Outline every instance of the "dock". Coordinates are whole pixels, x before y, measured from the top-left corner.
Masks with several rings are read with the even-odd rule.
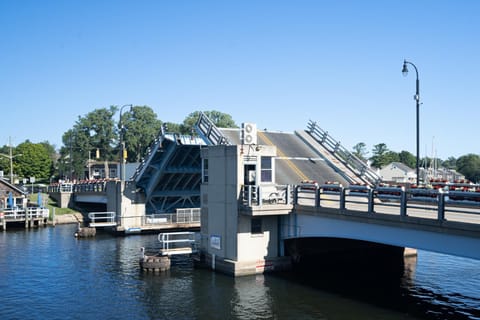
[[[34,227],[42,226],[46,226],[48,221],[49,215],[49,208],[33,207],[28,207],[26,208],[21,208],[7,209],[0,211],[0,227],[3,231],[7,231],[7,226],[11,226],[13,225],[20,226],[24,225],[26,229]]]
[[[160,233],[158,237],[161,247],[158,253],[154,255],[146,255],[144,246],[141,249],[141,256],[139,263],[143,271],[166,271],[170,269],[171,263],[170,257],[174,255],[183,255],[187,254],[190,255],[198,252],[197,247],[196,232],[171,232],[169,233]]]

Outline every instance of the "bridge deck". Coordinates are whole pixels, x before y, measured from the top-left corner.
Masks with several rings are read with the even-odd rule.
[[[277,150],[277,156],[275,160],[276,167],[275,178],[276,184],[285,185],[289,184],[294,185],[298,184],[303,180],[314,180],[320,183],[324,183],[327,181],[335,181],[348,186],[348,181],[335,169],[325,160],[324,156],[319,154],[310,146],[296,133],[282,132],[259,131],[257,133],[259,144],[276,146]],[[234,144],[241,144],[239,130],[229,129],[220,129],[225,136]]]

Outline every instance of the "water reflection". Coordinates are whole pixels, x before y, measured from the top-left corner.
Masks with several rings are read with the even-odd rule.
[[[353,265],[348,272],[324,273],[315,268],[312,273],[289,273],[235,278],[203,269],[195,269],[190,257],[173,257],[171,270],[164,273],[149,273],[141,271],[138,264],[139,248],[144,246],[153,251],[158,248],[157,235],[120,237],[99,233],[95,239],[77,239],[72,236],[76,226],[56,226],[58,227],[26,231],[9,231],[0,233],[0,268],[2,272],[0,284],[0,319],[97,319],[341,319],[412,319],[416,316],[423,319],[480,319],[480,262],[476,261],[420,252],[417,260],[406,260],[404,274],[395,278],[361,272],[355,274]]]
[[[288,276],[292,281],[302,283],[318,289],[342,295],[358,301],[368,303],[425,319],[480,319],[480,261],[465,259],[422,251],[419,251],[418,258],[412,257],[405,259],[404,272],[400,274],[386,270],[377,269],[373,272],[351,264],[345,268],[332,269],[312,268],[304,268]]]
[[[417,309],[424,313],[431,319],[480,319],[480,261],[464,258],[456,257],[424,251],[419,251],[418,260],[416,266],[416,270],[412,276],[403,278],[401,286],[405,296],[411,305],[415,305]]]
[[[238,319],[246,319],[254,317],[257,319],[273,319],[273,307],[272,298],[270,295],[269,289],[265,284],[265,278],[262,274],[257,276],[236,278],[234,284],[234,294],[231,301],[232,312]]]

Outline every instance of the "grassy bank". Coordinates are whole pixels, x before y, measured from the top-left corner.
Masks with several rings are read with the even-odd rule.
[[[52,215],[54,211],[56,216],[60,215],[77,213],[78,211],[68,208],[62,208],[58,207],[56,202],[52,199],[49,197],[47,193],[41,193],[41,196],[43,201],[42,202],[45,207],[49,209],[50,213],[50,215],[49,219],[51,220]],[[28,198],[29,196],[30,203],[34,203],[37,204],[38,194],[39,193],[35,193],[33,194],[29,194]]]

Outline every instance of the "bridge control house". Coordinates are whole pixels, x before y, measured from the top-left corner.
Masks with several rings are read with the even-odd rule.
[[[289,202],[288,187],[278,187],[275,183],[275,165],[276,147],[252,144],[243,145],[224,145],[210,146],[201,150],[202,164],[201,207],[201,246],[205,263],[215,269],[235,276],[262,272],[266,269],[278,269],[289,265],[290,257],[280,257],[279,238],[279,230],[280,216],[288,214],[293,207]]]

